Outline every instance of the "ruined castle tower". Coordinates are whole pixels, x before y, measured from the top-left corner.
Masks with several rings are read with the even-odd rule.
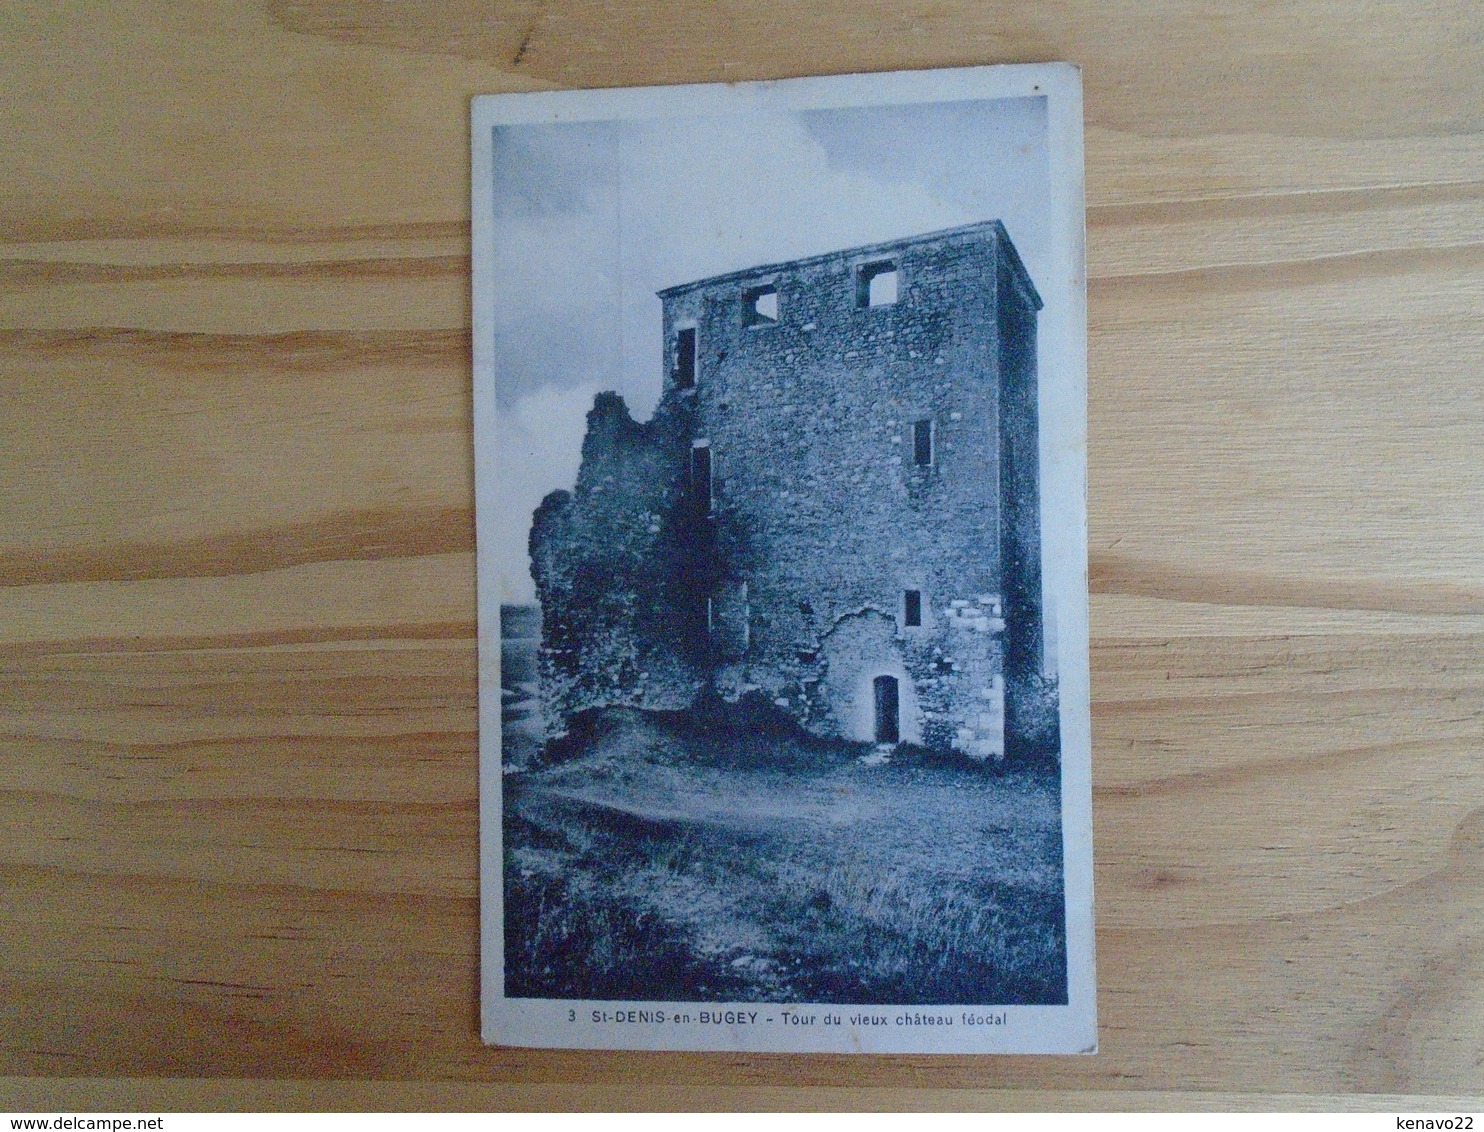
[[[530,544],[545,628],[542,656],[544,706],[554,733],[578,710],[616,704],[663,709],[682,708],[709,686],[727,700],[761,694],[814,734],[878,743],[903,742],[997,760],[1026,748],[1044,713],[1035,315],[1042,304],[1002,224],[994,221],[704,279],[662,291],[665,387],[653,419],[636,424],[616,395],[602,394],[592,412],[576,490],[550,495],[538,512]]]

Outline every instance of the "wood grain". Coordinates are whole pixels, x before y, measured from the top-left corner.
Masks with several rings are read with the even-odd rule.
[[[140,0],[90,9],[21,3],[0,18],[0,552],[0,1075],[0,1099],[18,1106],[948,1106],[1402,1106],[1400,1094],[1484,1097],[1484,319],[1484,12],[1470,3],[1013,5],[960,0],[568,4],[314,0],[157,6]],[[476,1040],[476,749],[467,221],[467,98],[476,93],[1064,58],[1083,64],[1087,99],[1095,798],[1102,1052],[1094,1058],[812,1058],[485,1050]]]

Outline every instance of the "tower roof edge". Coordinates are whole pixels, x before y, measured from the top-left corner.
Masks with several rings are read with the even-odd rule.
[[[841,259],[886,255],[918,245],[943,240],[981,235],[992,238],[1009,252],[1008,260],[1012,270],[1026,289],[1036,310],[1043,308],[1043,303],[1002,221],[993,219],[796,259],[763,264],[710,276],[661,289],[656,294],[663,300],[702,288]]]

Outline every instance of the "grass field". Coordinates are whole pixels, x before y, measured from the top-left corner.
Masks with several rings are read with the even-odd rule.
[[[1059,784],[1054,768],[1026,769],[996,775],[976,766],[899,753],[883,766],[862,762],[862,749],[780,730],[703,730],[680,717],[609,711],[589,739],[558,762],[532,761],[504,777],[506,994],[516,997],[909,1004],[1065,1003],[1066,977]]]

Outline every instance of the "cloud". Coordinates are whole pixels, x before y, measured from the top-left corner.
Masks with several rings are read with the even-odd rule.
[[[553,490],[574,486],[578,469],[586,414],[601,386],[592,384],[563,388],[546,387],[512,400],[510,409],[501,413],[497,438],[495,502],[500,520],[495,526],[495,546],[480,551],[492,550],[498,565],[501,602],[528,603],[534,601],[534,588],[529,569],[528,542],[531,516],[542,499]]]
[[[600,196],[612,186],[617,157],[618,123],[612,122],[555,123],[534,128],[514,126],[495,127],[493,133],[493,206],[496,219],[543,217],[579,214],[601,208]]]
[[[622,384],[621,357],[616,320],[620,265],[616,162],[570,161],[568,149],[587,145],[584,135],[572,135],[573,126],[530,128],[506,127],[497,133],[495,197],[509,207],[496,221],[491,299],[497,363],[496,389],[502,411],[532,389],[570,387],[595,381],[608,386]]]
[[[1033,212],[1044,198],[1044,152],[1025,153],[1020,142],[1041,135],[1015,117],[1015,128],[991,134],[995,103],[932,107],[888,107],[800,113],[764,113],[720,119],[652,120],[625,124],[619,143],[623,368],[626,395],[637,416],[650,412],[660,392],[660,306],[655,290],[711,275],[998,217],[1029,233]]]
[[[1034,278],[1042,255],[1037,216],[1047,196],[1043,103],[1016,101],[737,115],[727,117],[501,127],[495,135],[495,311],[497,392],[504,425],[498,456],[502,521],[497,552],[506,600],[531,600],[526,544],[530,513],[547,491],[574,481],[587,409],[599,389],[619,390],[639,420],[651,413],[661,390],[661,305],[655,291],[707,276],[993,218],[1004,219]]]

